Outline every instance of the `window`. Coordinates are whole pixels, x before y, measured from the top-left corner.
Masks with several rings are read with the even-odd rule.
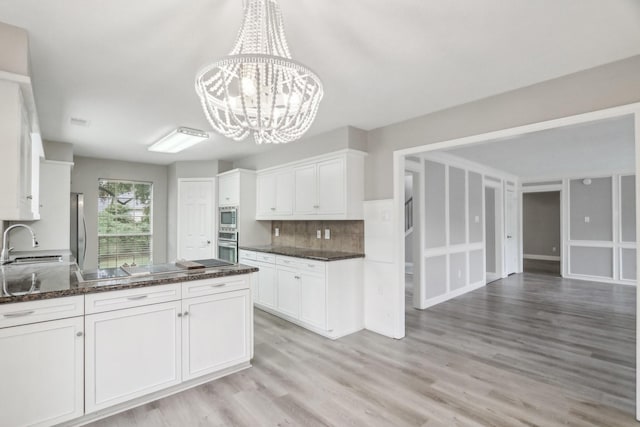
[[[100,179],[98,197],[98,268],[109,268],[118,267],[127,264],[147,265],[152,263],[152,183]]]

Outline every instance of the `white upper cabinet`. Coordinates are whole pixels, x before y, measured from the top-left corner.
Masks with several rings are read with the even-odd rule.
[[[264,216],[266,217],[275,215],[282,216],[291,216],[293,208],[293,196],[292,192],[293,186],[293,178],[294,174],[293,170],[285,169],[269,173],[258,175],[257,180],[257,206],[256,217]]]
[[[317,212],[322,215],[341,214],[346,212],[346,183],[345,178],[346,170],[344,157],[323,162],[317,163],[317,179],[318,183],[317,190]]]
[[[308,215],[317,213],[318,205],[317,189],[318,185],[317,172],[317,166],[314,164],[294,168],[294,185],[295,189],[294,198],[294,215]]]
[[[32,118],[24,101],[20,83],[0,79],[0,150],[3,154],[0,158],[0,180],[2,184],[0,188],[0,220],[32,220],[39,219],[39,173],[40,157],[42,153],[39,139],[32,141]]]
[[[237,172],[221,175],[218,177],[219,195],[218,206],[238,206],[240,203],[240,173]]]
[[[364,159],[365,153],[353,150],[344,150],[304,161],[258,172],[258,187],[256,219],[285,219],[294,220],[317,219],[363,219],[362,205],[364,198]]]

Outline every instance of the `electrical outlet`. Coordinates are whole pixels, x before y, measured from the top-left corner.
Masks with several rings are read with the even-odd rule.
[[[324,237],[326,240],[330,239],[330,229],[325,229],[325,232]]]
[[[552,246],[552,252],[554,252],[554,254],[557,250],[558,249],[554,246],[553,248]]]
[[[275,230],[275,237],[279,237],[280,233],[280,231],[278,227],[276,227]]]
[[[584,218],[584,222],[586,223],[590,223],[590,218],[589,216],[585,216]]]
[[[317,231],[316,235],[317,239],[321,239],[322,237],[321,230],[317,230]]]

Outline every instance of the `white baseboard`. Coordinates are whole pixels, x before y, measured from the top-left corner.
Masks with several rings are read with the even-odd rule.
[[[405,262],[405,274],[409,274],[412,275],[413,273],[413,263],[411,262]]]
[[[616,280],[609,277],[593,276],[574,274],[569,273],[569,274],[563,276],[563,278],[575,280],[587,281],[619,285],[632,286],[636,286],[636,281],[629,280],[625,279],[621,280]]]
[[[537,260],[552,261],[561,261],[561,257],[559,256],[538,255],[532,254],[524,254],[523,257],[525,259]]]

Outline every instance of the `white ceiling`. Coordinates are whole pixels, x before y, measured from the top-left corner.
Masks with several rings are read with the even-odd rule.
[[[636,0],[482,0],[393,0],[344,1],[280,0],[293,58],[313,68],[323,79],[326,96],[309,136],[350,124],[367,130],[636,55],[640,53],[640,2]],[[26,28],[30,33],[33,76],[43,138],[76,144],[75,154],[165,164],[178,160],[237,158],[274,147],[257,147],[250,141],[238,143],[218,137],[178,155],[149,154],[145,147],[179,125],[209,130],[193,87],[195,74],[204,65],[229,52],[240,24],[242,0],[165,0],[143,1],[119,0],[100,1],[74,0],[0,0],[0,21]],[[90,120],[88,128],[69,125],[70,116]]]
[[[521,178],[533,178],[589,175],[597,172],[633,171],[635,164],[635,144],[634,121],[632,115],[624,117],[541,131],[451,150],[447,153],[507,172]]]

